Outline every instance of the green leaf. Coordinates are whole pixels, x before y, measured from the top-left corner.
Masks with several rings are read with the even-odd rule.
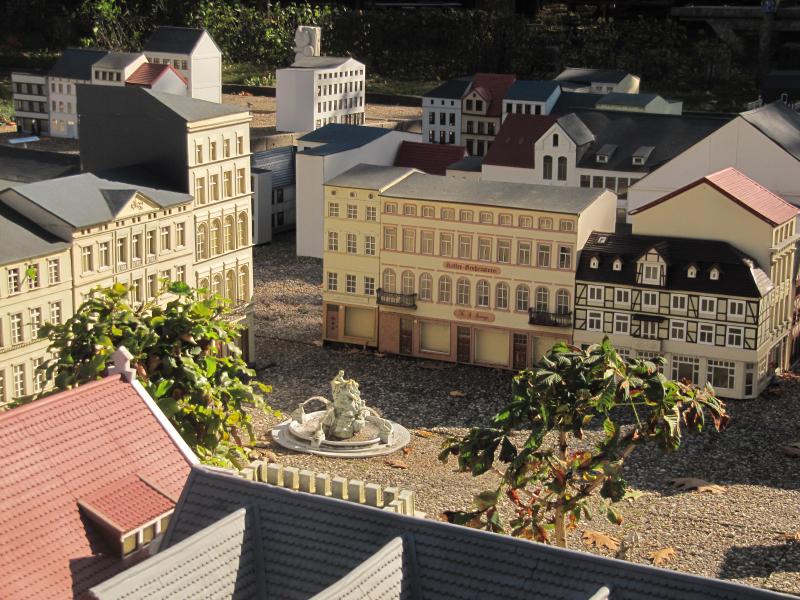
[[[481,511],[484,511],[496,505],[499,499],[501,492],[500,488],[496,490],[490,490],[484,491],[474,496],[474,503],[477,509]]]
[[[617,428],[614,422],[608,417],[606,417],[603,423],[603,428],[606,435],[606,440],[610,440],[609,441],[615,437],[617,432]]]

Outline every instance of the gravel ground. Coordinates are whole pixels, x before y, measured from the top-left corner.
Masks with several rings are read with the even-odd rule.
[[[509,396],[510,373],[467,366],[444,367],[411,359],[379,355],[366,349],[319,347],[321,327],[321,260],[294,257],[294,237],[289,235],[256,249],[255,302],[259,378],[274,387],[268,399],[274,408],[291,411],[300,400],[316,394],[329,395],[329,381],[340,368],[359,381],[366,402],[413,430],[410,452],[389,457],[406,463],[407,469],[389,467],[385,458],[342,460],[299,454],[276,447],[269,438],[269,429],[278,419],[255,415],[258,436],[285,464],[417,491],[417,507],[435,519],[446,509],[469,508],[473,494],[492,486],[492,474],[474,478],[454,471],[454,463],[441,464],[436,457],[445,435],[463,433],[468,427],[486,423]],[[689,438],[678,453],[666,456],[654,449],[640,449],[627,461],[626,479],[644,495],[632,502],[622,502],[623,526],[613,526],[600,517],[579,527],[569,540],[572,548],[586,549],[579,538],[586,528],[604,531],[627,543],[626,559],[647,564],[649,552],[672,546],[677,554],[664,566],[677,570],[736,581],[800,595],[800,542],[786,541],[786,536],[800,531],[800,460],[783,457],[780,444],[800,438],[797,411],[800,382],[784,379],[769,396],[754,402],[729,402],[733,423],[725,433]],[[668,482],[674,477],[698,477],[726,487],[721,494],[676,491]],[[451,398],[449,391],[465,391],[465,398]],[[594,430],[586,436],[589,443],[600,434]],[[433,431],[433,435],[418,435],[421,430]]]

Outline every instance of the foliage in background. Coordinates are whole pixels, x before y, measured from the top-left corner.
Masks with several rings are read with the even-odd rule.
[[[262,394],[270,391],[268,387],[251,379],[255,374],[245,363],[237,346],[240,327],[226,319],[227,301],[215,296],[206,297],[182,283],[171,283],[164,292],[174,296],[161,307],[156,302],[164,296],[136,307],[128,303],[128,287],[118,283],[110,288],[96,290],[67,321],[60,325],[45,324],[39,336],[49,338],[53,358],[45,366],[48,378],[54,378],[56,388],[62,390],[103,377],[112,363],[112,355],[119,346],[124,345],[133,356],[131,363],[137,372],[137,377],[186,441],[204,462],[225,466],[245,459],[243,434],[253,439],[251,419],[244,409],[245,404],[269,411]]]
[[[701,389],[687,383],[668,380],[657,369],[665,360],[660,357],[653,361],[621,358],[607,339],[585,350],[559,343],[532,369],[523,371],[514,378],[512,401],[495,416],[491,427],[474,428],[463,437],[447,439],[440,460],[456,454],[460,470],[479,476],[493,470],[501,476],[498,487],[475,496],[476,510],[469,512],[454,511],[445,513],[450,521],[565,547],[568,531],[575,528],[582,518],[590,518],[589,499],[599,494],[607,519],[618,525],[623,519],[612,505],[625,497],[628,488],[623,476],[624,461],[637,447],[651,443],[668,452],[679,449],[684,434],[698,433],[711,425],[719,432],[729,420],[723,403],[716,398],[710,385]],[[601,423],[603,437],[593,449],[582,443],[584,428]],[[517,514],[512,521],[504,523],[498,506],[505,495]],[[522,429],[528,435],[522,444],[515,441],[514,434]]]

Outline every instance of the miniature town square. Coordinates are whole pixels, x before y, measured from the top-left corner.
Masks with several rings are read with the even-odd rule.
[[[0,599],[512,599],[596,600],[793,598],[800,596],[800,232],[800,6],[790,1],[692,4],[675,0],[572,3],[495,1],[205,2],[146,3],[35,0],[8,3],[0,45],[0,435],[5,450],[0,476]]]

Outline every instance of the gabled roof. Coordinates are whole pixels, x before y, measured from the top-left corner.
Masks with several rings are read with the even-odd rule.
[[[398,149],[393,166],[415,168],[426,173],[436,175],[445,175],[448,166],[466,157],[467,152],[464,146],[460,146],[448,144],[442,144],[415,142],[404,140]]]
[[[556,117],[549,115],[529,115],[514,113],[507,115],[500,128],[489,150],[483,160],[483,164],[500,166],[524,168],[534,168],[535,162],[534,145],[556,121]]]
[[[359,164],[326,182],[325,185],[347,187],[361,189],[382,190],[413,173],[418,172],[414,169],[405,167],[364,164]]]
[[[69,247],[70,243],[59,238],[4,204],[0,203],[0,232],[2,232],[2,242],[0,246],[0,265],[5,265],[62,251]]]
[[[190,55],[199,42],[206,30],[201,28],[178,27],[168,26],[160,26],[155,28],[144,47],[145,52],[153,52]]]
[[[181,95],[155,91],[150,89],[133,87],[127,89],[141,89],[142,93],[148,94],[177,115],[188,122],[194,122],[240,113],[249,114],[249,111],[234,105],[211,102]]]
[[[499,116],[502,112],[502,101],[511,85],[516,81],[516,76],[511,74],[476,73],[471,86],[467,92],[476,91],[487,103],[487,116]]]
[[[392,132],[391,129],[376,127],[332,123],[310,132],[297,139],[301,142],[308,142],[323,145],[312,148],[306,148],[300,153],[323,156],[361,147]]]
[[[93,67],[104,69],[111,69],[118,70],[123,69],[145,55],[141,53],[115,52],[107,52],[105,55],[94,63]]]
[[[793,110],[780,101],[776,101],[751,111],[740,113],[740,117],[755,127],[788,153],[800,161],[800,113]]]
[[[669,290],[755,298],[760,298],[774,288],[770,278],[755,261],[727,242],[662,236],[649,236],[632,234],[593,232],[582,249],[576,272],[576,280],[627,285],[641,285],[636,283],[637,268],[636,261],[649,251],[655,249],[668,265],[665,288]],[[709,270],[715,266],[723,272],[716,281],[709,278]],[[698,272],[696,278],[689,278],[686,273],[690,265],[696,266]],[[613,261],[617,258],[622,259],[622,270],[613,271]],[[591,257],[599,257],[599,265],[597,269],[590,268]]]
[[[433,89],[423,94],[423,97],[427,98],[448,99],[460,100],[463,96],[472,81],[472,77],[465,77],[450,80],[445,82]]]
[[[800,213],[799,209],[733,167],[729,167],[720,171],[710,174],[664,196],[639,207],[629,214],[637,214],[668,200],[702,184],[708,184],[727,197],[761,219],[774,226],[779,225],[797,217]]]
[[[340,67],[349,61],[356,60],[351,57],[317,56],[308,57],[304,56],[295,59],[290,68],[324,69]]]
[[[48,75],[52,77],[57,77],[90,81],[92,77],[91,69],[94,64],[105,56],[108,52],[104,50],[68,48],[63,51],[61,56],[49,70]]]
[[[532,101],[544,102],[551,97],[554,92],[560,88],[557,82],[549,80],[516,80],[510,87],[506,93],[504,99],[509,100]]]
[[[575,113],[569,113],[558,118],[558,124],[572,140],[579,147],[595,141],[595,135]]]
[[[790,597],[768,591],[551,546],[433,520],[410,517],[346,501],[294,491],[248,480],[198,465],[192,471],[162,543],[162,551],[131,571],[137,574],[147,569],[147,577],[140,577],[141,587],[118,587],[118,593],[99,597],[106,600],[124,597],[146,597],[154,579],[176,591],[175,599],[190,598],[193,587],[184,596],[172,580],[196,577],[205,582],[207,571],[226,581],[242,579],[242,585],[249,585],[254,567],[264,582],[264,594],[250,597],[300,600],[332,597],[321,592],[339,591],[343,598],[419,599],[424,598],[475,598],[588,600],[600,592],[612,600],[687,600],[691,599],[740,600]],[[209,528],[244,508],[254,516],[246,526],[259,541],[262,552],[259,562],[241,561],[232,548],[231,558],[212,555],[204,564],[197,561],[185,544],[200,539],[226,544],[226,537]],[[371,580],[377,589],[379,572],[390,593],[357,595]],[[175,558],[185,552],[183,563]],[[401,573],[397,563],[403,560]]]
[[[16,600],[36,598],[63,599],[78,597],[86,590],[122,570],[124,565],[101,531],[80,508],[78,501],[119,485],[125,487],[129,477],[135,475],[152,483],[173,502],[179,497],[192,465],[198,461],[138,382],[129,383],[116,376],[109,377],[52,395],[0,414],[0,438],[3,442],[2,466],[0,472],[0,550],[4,564],[0,572],[0,587],[4,600]],[[129,498],[115,510],[123,521],[137,512],[135,498]]]
[[[125,84],[133,86],[139,86],[150,87],[155,83],[163,76],[170,71],[176,75],[185,85],[188,81],[175,68],[170,65],[165,64],[143,63],[127,78]]]
[[[630,73],[621,69],[605,69],[583,68],[576,68],[568,67],[555,77],[555,81],[563,81],[589,84],[594,82],[605,83],[612,83],[616,84],[623,80]]]

